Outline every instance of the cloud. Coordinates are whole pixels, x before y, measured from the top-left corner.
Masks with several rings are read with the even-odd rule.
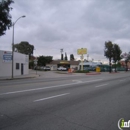
[[[27,1],[21,0],[14,1],[16,2],[12,5],[14,10],[11,13],[13,22],[19,17],[26,14],[26,18],[20,20],[16,23],[15,28],[15,43],[18,43],[22,41],[28,41],[29,43],[34,45],[36,49],[35,52],[36,55],[53,55],[54,59],[60,58],[60,50],[62,47],[69,57],[69,54],[74,54],[75,57],[80,58],[77,54],[77,49],[82,48],[87,48],[89,53],[90,57],[96,60],[107,60],[104,56],[104,45],[105,41],[111,40],[113,43],[117,43],[121,47],[122,51],[129,52],[130,32],[130,25],[129,23],[130,19],[129,15],[130,9],[130,1],[128,0],[86,0],[40,0],[36,1],[26,0]],[[12,28],[5,33],[7,34],[0,38],[0,49],[11,49]]]

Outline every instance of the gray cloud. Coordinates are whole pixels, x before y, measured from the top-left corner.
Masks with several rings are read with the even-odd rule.
[[[91,57],[96,60],[105,60],[104,53],[104,45],[105,41],[111,40],[111,41],[120,45],[121,49],[125,52],[129,51],[130,33],[130,25],[129,23],[130,19],[129,15],[130,9],[130,1],[128,0],[68,0],[39,0],[35,1],[27,0],[26,1],[22,0],[15,0],[15,3],[11,6],[13,6],[13,10],[11,13],[14,22],[19,16],[26,15],[27,17],[19,20],[15,27],[15,43],[18,43],[22,41],[28,41],[29,43],[34,45],[36,49],[35,52],[36,55],[52,55],[56,58],[60,58],[60,48],[63,48],[65,53],[66,51],[68,55],[72,53],[78,58],[77,51],[78,48],[87,48],[90,56]],[[10,50],[11,48],[12,28],[6,32],[6,35],[0,38],[0,49],[6,49]]]

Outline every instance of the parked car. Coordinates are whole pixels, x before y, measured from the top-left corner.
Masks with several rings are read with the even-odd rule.
[[[60,66],[61,67],[57,68],[57,70],[62,71],[67,71],[67,68]]]
[[[49,71],[52,69],[48,66],[45,66],[44,69],[46,72],[48,70]]]
[[[41,65],[40,70],[44,70],[44,66],[42,66]]]

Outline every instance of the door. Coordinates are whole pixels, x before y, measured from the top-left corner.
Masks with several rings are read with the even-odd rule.
[[[23,75],[23,72],[24,68],[23,63],[21,63],[21,75]]]

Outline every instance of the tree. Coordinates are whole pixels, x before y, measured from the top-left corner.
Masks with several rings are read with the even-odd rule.
[[[111,74],[111,61],[113,57],[113,45],[111,41],[107,41],[109,42],[105,42],[105,47],[104,56],[107,56],[105,57],[109,59],[109,64],[110,68],[109,71]]]
[[[30,59],[32,54],[33,54],[34,46],[30,44],[26,41],[22,41],[21,43],[17,44],[14,45],[14,50],[20,53],[24,54],[29,55],[29,59]]]
[[[41,66],[46,66],[46,64],[51,62],[53,58],[52,56],[39,56],[38,59],[38,65]]]
[[[11,18],[12,18],[10,14],[9,15],[10,10],[11,10],[13,9],[9,6],[13,3],[15,2],[12,0],[2,0],[0,3],[0,36],[4,35],[6,30],[10,28],[12,25],[12,23]]]
[[[65,53],[65,60],[67,61],[68,60],[66,52]]]
[[[113,59],[115,66],[115,73],[116,71],[116,66],[117,60],[118,62],[121,58],[121,54],[122,52],[120,48],[117,44],[113,44]]]
[[[72,54],[70,54],[70,61],[74,61],[74,55]]]

